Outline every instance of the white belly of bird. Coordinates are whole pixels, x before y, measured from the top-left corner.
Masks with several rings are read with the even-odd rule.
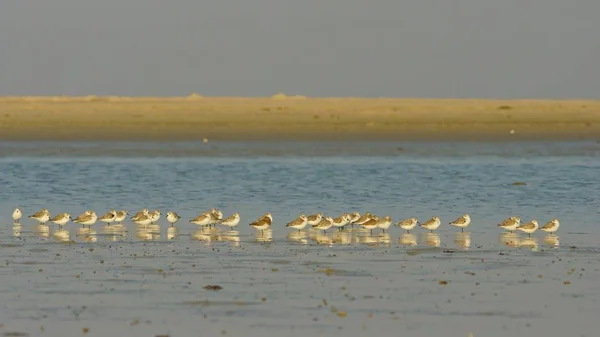
[[[135,221],[136,224],[140,225],[145,226],[149,225],[152,221],[152,219],[150,218],[146,218],[144,219]]]
[[[50,217],[50,216],[46,214],[38,218],[36,218],[34,219],[41,223],[45,223],[49,221]]]
[[[120,222],[119,223],[125,220],[126,216],[127,215],[125,215],[120,217],[118,216],[114,218],[116,222]]]
[[[375,223],[371,224],[362,225],[363,228],[370,230],[378,228],[378,225]]]
[[[98,217],[92,217],[92,218],[86,221],[81,222],[79,223],[83,225],[90,226],[92,225],[96,222],[97,218]]]
[[[237,218],[229,221],[223,222],[220,224],[230,227],[235,227],[239,224],[240,220],[241,219]]]
[[[378,228],[385,230],[387,230],[390,226],[392,222],[390,221],[383,221],[385,222],[378,223]]]
[[[538,228],[538,226],[535,226],[531,228],[523,228],[521,227],[517,229],[525,233],[530,234],[534,233]]]
[[[255,229],[260,230],[264,230],[270,227],[269,226],[268,224],[262,224],[264,225],[257,226],[253,226]]]
[[[210,218],[205,218],[202,220],[196,221],[192,221],[192,223],[193,223],[200,226],[207,226],[211,224],[212,223],[212,219]]]
[[[307,221],[303,221],[302,223],[296,225],[292,225],[288,227],[295,229],[300,230],[304,229],[307,225],[308,223]]]
[[[400,226],[400,227],[405,230],[411,230],[415,228],[416,226],[416,222],[414,223],[403,225]]]
[[[550,233],[556,232],[559,228],[559,224],[555,224],[557,225],[554,225],[549,228],[540,228],[540,230]]]
[[[316,219],[311,221],[307,221],[307,225],[311,226],[311,227],[318,224],[322,219],[318,218]]]
[[[65,225],[69,220],[69,218],[63,218],[63,219],[56,221],[54,221],[55,224],[61,226]]]
[[[332,227],[332,223],[330,221],[329,223],[317,226],[318,227],[313,227],[319,230],[323,230],[325,231],[331,228]]]
[[[114,222],[115,218],[113,217],[114,218],[106,219],[102,219],[100,220],[108,224]]]

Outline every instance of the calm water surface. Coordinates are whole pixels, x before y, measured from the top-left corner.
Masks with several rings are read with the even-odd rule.
[[[360,336],[371,332],[384,336],[408,335],[493,336],[595,336],[600,308],[600,229],[598,225],[600,178],[600,144],[596,143],[245,143],[16,143],[0,143],[0,303],[0,333],[22,332],[31,335],[81,335],[85,327],[88,336],[123,335],[142,336],[166,334],[176,336],[205,334],[294,336],[299,335],[331,335]],[[394,227],[387,233],[366,233],[353,228],[340,233],[296,233],[285,228],[285,223],[304,213],[322,212],[334,216],[354,210],[392,216],[394,220],[415,216],[422,220],[439,215],[443,224],[438,233],[428,234],[419,229],[409,235]],[[141,229],[128,222],[110,227],[99,224],[88,230],[71,223],[62,230],[23,219],[21,225],[13,225],[10,216],[16,205],[28,215],[46,206],[52,213],[69,212],[75,216],[89,208],[101,214],[112,208],[176,210],[183,218],[173,229],[162,219],[160,225]],[[502,233],[495,225],[510,215],[546,222],[556,216],[562,224],[555,237],[539,232],[531,237]],[[243,218],[237,230],[200,230],[187,220],[212,207],[222,208],[226,216],[237,210]],[[246,224],[268,211],[274,215],[273,231],[258,234]],[[446,224],[467,211],[474,221],[464,234]],[[218,292],[204,290],[209,283],[224,287]]]

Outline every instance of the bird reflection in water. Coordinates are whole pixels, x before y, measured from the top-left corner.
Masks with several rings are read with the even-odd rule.
[[[207,245],[211,245],[212,241],[216,240],[217,236],[214,231],[210,228],[206,227],[202,227],[192,234],[192,239],[203,242]]]
[[[543,238],[543,243],[548,246],[553,247],[559,247],[560,244],[559,237],[553,234],[549,234]]]
[[[40,237],[41,238],[45,239],[49,238],[50,234],[50,230],[48,225],[39,224],[35,226],[34,233]]]
[[[271,242],[273,238],[273,233],[272,229],[268,228],[267,229],[260,231],[256,231],[256,240],[259,242]]]
[[[22,225],[18,223],[14,223],[12,228],[13,230],[13,236],[16,237],[21,237],[22,227]]]
[[[469,232],[457,232],[456,235],[455,239],[455,243],[459,246],[465,249],[469,249],[471,245],[471,233]]]
[[[538,239],[536,238],[532,238],[528,237],[520,240],[518,246],[521,247],[525,248],[529,248],[533,251],[537,251],[538,245]]]
[[[441,243],[440,235],[434,232],[425,232],[427,233],[422,233],[421,240],[425,245],[432,247],[440,247]]]
[[[217,236],[217,240],[219,241],[223,241],[230,242],[234,247],[238,247],[240,246],[240,242],[239,231],[233,230],[229,230],[231,231],[226,231]]]
[[[332,243],[336,245],[350,245],[352,242],[352,232],[350,231],[337,231],[332,234]]]
[[[307,236],[308,236],[306,232],[302,231],[291,231],[287,236],[288,241],[292,242],[296,242],[304,245],[308,244]]]
[[[174,240],[177,238],[178,234],[178,228],[173,226],[167,228],[167,235],[166,233],[167,240]]]
[[[330,247],[333,245],[333,241],[331,237],[327,234],[323,234],[320,230],[314,233],[314,234],[311,238],[314,242],[320,245],[325,245]]]
[[[398,242],[400,245],[409,246],[416,246],[417,244],[417,236],[411,233],[404,233],[399,237]]]
[[[126,227],[120,224],[116,224],[114,225],[108,225],[104,226],[103,231],[104,234],[107,234],[110,241],[117,241],[125,239],[127,235]]]
[[[56,241],[62,243],[71,242],[70,237],[70,232],[67,230],[63,229],[59,229],[55,231],[54,230],[53,236]]]
[[[507,246],[516,248],[519,247],[520,242],[518,233],[505,232],[501,234],[500,233],[499,242],[502,244]]]
[[[78,227],[78,232],[77,236],[82,238],[85,242],[96,242],[97,240],[97,232],[91,228],[89,227],[80,227],[79,229]]]
[[[389,247],[391,243],[391,238],[389,234],[387,233],[380,233],[377,235],[378,243],[381,245],[379,246]]]
[[[136,232],[136,234],[137,238],[143,241],[155,241],[160,239],[160,225],[154,224],[149,224],[151,225],[143,226],[138,226]]]

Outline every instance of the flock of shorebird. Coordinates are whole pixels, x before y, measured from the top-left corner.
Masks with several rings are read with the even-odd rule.
[[[361,215],[358,211],[352,213],[345,213],[335,218],[318,213],[307,216],[303,213],[296,219],[287,223],[286,227],[301,231],[307,227],[325,232],[333,227],[343,230],[347,226],[357,225],[371,232],[376,229],[381,229],[384,233],[393,223],[391,216],[380,217],[368,212]],[[70,221],[89,227],[100,221],[109,225],[114,223],[121,224],[129,214],[126,210],[111,210],[99,218],[93,210],[87,210],[73,220],[69,213],[61,213],[53,217],[47,208],[45,208],[27,217],[35,220],[44,225],[49,221],[57,225],[61,228]],[[526,233],[530,236],[539,229],[548,233],[555,233],[561,225],[557,219],[552,219],[541,228],[535,219],[521,225],[521,218],[512,215],[497,226],[511,232],[517,230]],[[220,225],[235,228],[240,222],[240,216],[237,212],[224,219],[222,211],[213,208],[188,221],[200,226],[210,227]],[[432,232],[440,228],[441,222],[439,217],[435,216],[422,224],[414,217],[402,220],[394,225],[409,232],[418,225]],[[134,223],[141,226],[146,226],[157,223],[161,217],[161,213],[158,209],[151,211],[146,208],[130,217]],[[270,229],[273,222],[273,216],[269,212],[248,224],[259,231]],[[471,222],[471,218],[467,213],[448,224],[460,228],[462,232]],[[181,218],[176,212],[170,211],[166,213],[166,219],[173,227]],[[23,215],[20,209],[16,208],[12,215],[14,222],[18,224]]]

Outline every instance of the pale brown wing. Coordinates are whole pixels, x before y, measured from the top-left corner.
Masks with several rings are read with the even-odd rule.
[[[67,215],[63,213],[63,214],[56,215],[55,217],[50,220],[50,221],[55,222],[55,221],[59,221],[63,220],[66,216]]]

